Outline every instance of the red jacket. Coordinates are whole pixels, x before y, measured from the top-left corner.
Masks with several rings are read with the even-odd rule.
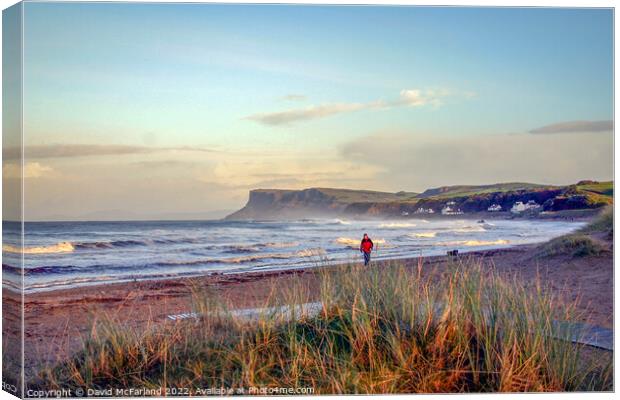
[[[360,247],[360,251],[367,252],[365,253],[370,253],[372,250],[374,245],[373,244],[372,240],[369,238],[367,239],[363,239],[361,242]]]

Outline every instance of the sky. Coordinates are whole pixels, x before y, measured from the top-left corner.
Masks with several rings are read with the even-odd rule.
[[[28,220],[65,219],[141,219],[218,217],[245,204],[250,189],[328,187],[390,191],[420,191],[437,186],[521,181],[563,185],[583,179],[613,179],[613,14],[611,9],[459,8],[251,5],[64,3],[24,3],[24,75],[25,213]],[[4,179],[19,178],[18,152],[5,142]]]

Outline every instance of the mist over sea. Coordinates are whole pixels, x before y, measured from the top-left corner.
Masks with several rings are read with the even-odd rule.
[[[148,279],[158,279],[219,273],[253,272],[307,267],[352,261],[360,262],[359,241],[366,231],[376,244],[374,259],[391,259],[445,254],[446,250],[457,249],[462,252],[540,242],[568,233],[584,225],[580,222],[524,220],[493,220],[482,223],[466,219],[411,219],[399,221],[361,221],[329,219],[308,219],[295,221],[251,221],[247,222],[215,221],[85,222],[38,222],[25,224],[24,287],[27,292],[58,289],[96,284]],[[20,280],[20,249],[12,244],[18,243],[19,232],[17,224],[3,222],[3,285],[10,288],[18,288]]]

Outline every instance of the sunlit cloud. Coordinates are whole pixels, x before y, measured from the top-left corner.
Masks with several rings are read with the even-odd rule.
[[[287,101],[297,101],[297,102],[301,101],[305,101],[307,98],[307,96],[300,94],[288,94],[284,96],[280,99]]]
[[[392,103],[392,106],[397,106],[401,105],[413,107],[419,107],[429,105],[436,107],[442,106],[441,98],[448,95],[448,91],[441,91],[413,89],[408,90],[402,90],[400,93],[400,99]]]
[[[350,112],[368,108],[367,104],[357,103],[337,103],[335,104],[327,104],[316,106],[312,106],[305,108],[286,111],[267,113],[260,113],[251,115],[245,118],[267,125],[275,126],[280,125],[287,125],[292,123],[327,117],[332,115]]]
[[[537,134],[560,133],[578,133],[601,132],[609,132],[613,131],[613,121],[609,120],[595,121],[580,120],[578,121],[570,121],[555,123],[528,131],[531,133]]]
[[[46,158],[64,158],[94,156],[115,155],[142,154],[147,154],[173,151],[196,152],[204,152],[211,153],[216,152],[216,150],[198,147],[156,147],[142,146],[120,145],[92,145],[70,144],[54,144],[50,145],[40,145],[28,146],[24,148],[24,157],[41,159]],[[17,147],[8,147],[3,150],[3,159],[8,160],[20,159],[22,156],[21,148]]]
[[[41,164],[37,162],[29,162],[24,165],[23,170],[21,165],[14,163],[8,163],[4,164],[3,169],[3,178],[8,179],[21,179],[22,177],[25,179],[36,178],[40,178],[49,175],[53,170],[53,168]]]
[[[323,118],[334,115],[352,112],[361,110],[378,109],[386,109],[398,107],[419,107],[430,106],[436,108],[443,105],[442,99],[449,96],[454,96],[458,93],[443,89],[439,90],[431,89],[405,89],[400,92],[400,96],[396,99],[386,101],[380,100],[364,103],[337,103],[325,104],[303,108],[276,112],[260,113],[250,115],[244,118],[270,126],[290,125],[294,123]],[[474,96],[473,92],[464,92],[462,97],[469,98]]]

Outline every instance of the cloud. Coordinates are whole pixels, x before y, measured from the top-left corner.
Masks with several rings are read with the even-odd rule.
[[[447,96],[449,92],[443,91],[439,92],[432,90],[423,91],[418,89],[410,89],[400,91],[400,99],[392,103],[393,106],[403,105],[413,107],[418,107],[427,105],[431,105],[438,108],[441,104],[441,98]]]
[[[529,131],[529,133],[538,134],[561,133],[574,133],[581,132],[579,133],[592,132],[608,132],[613,131],[613,121],[609,120],[597,121],[591,121],[582,120],[578,121],[573,121],[561,122],[540,127]]]
[[[565,184],[584,179],[606,180],[613,178],[613,139],[611,135],[585,135],[578,133],[568,133],[560,137],[555,135],[533,135],[526,133],[506,135],[501,134],[461,137],[403,133],[382,133],[359,138],[340,147],[340,153],[345,160],[367,166],[372,165],[381,171],[374,181],[383,183],[392,190],[423,190],[430,187],[459,184],[479,184],[515,181],[554,184]]]
[[[262,124],[271,126],[286,125],[296,122],[304,121],[321,118],[337,114],[355,111],[368,108],[366,104],[356,103],[337,103],[335,104],[326,104],[317,106],[313,106],[302,109],[298,109],[286,111],[269,113],[261,113],[250,115],[245,119],[253,120]]]
[[[307,96],[299,94],[289,94],[284,96],[280,99],[287,101],[305,101],[307,98]]]
[[[29,162],[24,165],[23,170],[23,178],[39,178],[49,174],[49,173],[53,171],[51,167],[43,165],[37,162]],[[22,179],[22,170],[21,165],[14,163],[8,163],[3,166],[3,177],[10,179]]]
[[[130,164],[134,165],[147,168],[173,168],[182,167],[184,168],[196,166],[197,164],[193,162],[182,160],[151,160],[147,161],[137,161]]]
[[[252,120],[270,126],[288,125],[299,122],[328,117],[333,115],[351,112],[366,109],[387,109],[397,107],[416,107],[431,106],[437,108],[443,104],[442,98],[455,95],[455,93],[445,89],[439,90],[425,89],[405,89],[400,92],[399,98],[388,101],[380,100],[364,103],[338,103],[326,104],[299,109],[267,113],[259,113],[247,116],[245,119]],[[464,92],[463,95],[467,99],[473,97],[472,92]]]
[[[24,153],[27,158],[34,158],[38,159],[47,158],[64,158],[109,155],[146,154],[171,151],[206,152],[210,153],[217,151],[211,149],[196,147],[154,147],[142,146],[120,145],[91,145],[69,144],[55,144],[51,145],[43,145],[25,146]],[[3,150],[3,159],[8,160],[14,160],[21,158],[21,149],[18,147],[8,147]]]

